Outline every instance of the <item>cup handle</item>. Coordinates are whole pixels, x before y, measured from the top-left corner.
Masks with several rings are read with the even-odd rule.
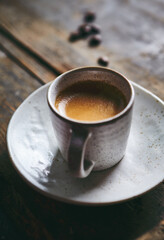
[[[74,128],[70,130],[71,134],[71,138],[69,147],[68,152],[68,163],[70,171],[73,176],[79,178],[84,178],[88,176],[92,170],[94,166],[94,162],[89,162],[91,161],[84,160],[85,155],[85,151],[86,147],[88,141],[92,135],[93,134],[89,132],[84,129],[78,128]]]

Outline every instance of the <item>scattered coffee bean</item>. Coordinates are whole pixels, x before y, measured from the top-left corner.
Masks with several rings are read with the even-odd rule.
[[[101,31],[101,29],[99,25],[95,24],[91,24],[90,27],[91,25],[91,33],[94,34],[99,34]]]
[[[92,36],[91,36],[89,40],[89,46],[94,47],[94,46],[98,46],[102,41],[102,39],[101,35],[97,34]]]
[[[72,42],[74,42],[80,39],[80,35],[78,31],[73,31],[75,32],[71,32],[69,37],[69,41]]]
[[[108,57],[104,56],[103,57],[99,57],[97,62],[98,62],[99,65],[104,66],[108,66],[109,62],[109,61]]]
[[[85,23],[79,26],[77,30],[71,33],[70,32],[69,40],[70,42],[74,42],[80,39],[85,39],[89,37],[88,45],[91,47],[95,47],[99,45],[102,41],[102,36],[100,35],[101,31],[101,27],[99,25],[91,23],[96,19],[96,15],[95,12],[91,11],[87,11],[84,16],[84,19]],[[97,63],[102,66],[108,66],[109,62],[109,61],[108,57],[104,56],[98,58]]]
[[[89,36],[91,32],[91,26],[87,24],[83,24],[79,26],[78,30],[81,37],[85,37],[84,38]]]
[[[87,22],[93,22],[95,20],[96,16],[95,12],[91,11],[87,11],[84,16],[84,21]]]

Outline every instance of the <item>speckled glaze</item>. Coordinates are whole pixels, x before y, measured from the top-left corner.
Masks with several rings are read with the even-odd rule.
[[[49,115],[49,110],[46,100],[46,96],[49,84],[44,85],[33,93],[21,104],[12,117],[7,130],[7,141],[8,149],[13,165],[21,176],[36,190],[57,200],[68,202],[73,204],[92,205],[101,205],[115,203],[127,200],[135,197],[146,192],[154,187],[164,180],[164,164],[163,160],[164,154],[164,103],[154,95],[136,84],[132,83],[135,91],[135,98],[132,122],[126,153],[122,161],[113,167],[103,171],[93,172],[85,179],[79,179],[72,177],[68,168],[68,164],[64,161],[58,149],[51,122]]]
[[[134,97],[134,91],[132,86],[127,79],[118,73],[107,68],[95,67],[86,67],[72,70],[61,75],[53,81],[48,91],[48,102],[50,109],[52,123],[60,151],[64,159],[68,161],[71,172],[76,177],[82,178],[88,176],[92,169],[95,171],[102,170],[113,166],[119,162],[124,156],[128,138],[131,124],[132,112]],[[118,88],[124,95],[128,104],[123,111],[111,118],[95,122],[87,122],[77,121],[61,115],[54,106],[55,100],[60,91],[76,82],[83,81],[88,81],[86,80],[99,81],[104,81]],[[88,167],[84,167],[85,163],[88,163]],[[81,160],[83,154],[85,160]],[[82,149],[85,145],[85,150]]]

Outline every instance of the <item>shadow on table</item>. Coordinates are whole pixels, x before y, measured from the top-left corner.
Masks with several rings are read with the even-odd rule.
[[[157,187],[144,195],[132,200],[119,204],[101,207],[95,207],[77,206],[59,202],[44,196],[34,190],[26,184],[13,168],[7,154],[1,157],[1,166],[5,171],[1,172],[1,205],[10,218],[18,228],[20,228],[29,236],[38,234],[39,238],[43,234],[47,233],[55,239],[91,239],[130,240],[135,239],[159,224],[164,214],[164,184],[161,184]],[[32,237],[29,239],[36,239]]]
[[[40,203],[43,207],[43,201],[44,203],[44,207],[40,209],[43,210],[42,215],[43,222],[45,214],[49,219],[48,223],[51,230],[55,236],[59,237],[64,237],[64,239],[105,239],[118,240],[122,239],[131,240],[136,238],[148,231],[154,227],[159,223],[162,218],[163,211],[164,207],[163,203],[164,201],[164,184],[160,184],[159,186],[147,193],[135,199],[131,200],[118,204],[107,206],[91,207],[81,206],[77,206],[63,203],[49,199],[45,197],[40,197]],[[97,180],[92,185],[88,184],[86,191],[97,187],[104,182],[110,173],[111,175],[115,168],[103,171],[101,182],[98,177]],[[77,190],[81,183],[79,179],[76,184]],[[60,178],[61,176],[60,168],[56,168],[60,171],[57,174]],[[54,229],[57,223],[58,229],[58,233]],[[52,169],[55,169],[55,161],[53,166],[52,164]]]

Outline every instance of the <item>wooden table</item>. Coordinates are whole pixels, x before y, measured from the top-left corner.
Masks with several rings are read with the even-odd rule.
[[[141,197],[121,204],[103,207],[88,207],[76,206],[55,201],[41,195],[28,186],[16,172],[11,164],[7,151],[6,142],[6,132],[9,120],[16,109],[29,94],[42,85],[50,81],[63,72],[78,66],[91,65],[97,65],[97,58],[102,55],[107,55],[110,60],[110,67],[124,74],[130,79],[148,89],[164,100],[164,69],[163,65],[164,59],[164,0],[144,0],[140,1],[134,0],[105,0],[101,1],[63,0],[58,1],[46,0],[25,1],[21,0],[0,0],[0,7],[0,239],[49,239],[95,239],[126,240],[130,239],[145,240],[164,240],[164,187],[163,183]],[[89,48],[87,40],[81,40],[71,44],[68,40],[69,33],[77,28],[82,21],[83,14],[87,8],[93,10],[97,13],[96,23],[101,26],[103,42],[99,47]]]

